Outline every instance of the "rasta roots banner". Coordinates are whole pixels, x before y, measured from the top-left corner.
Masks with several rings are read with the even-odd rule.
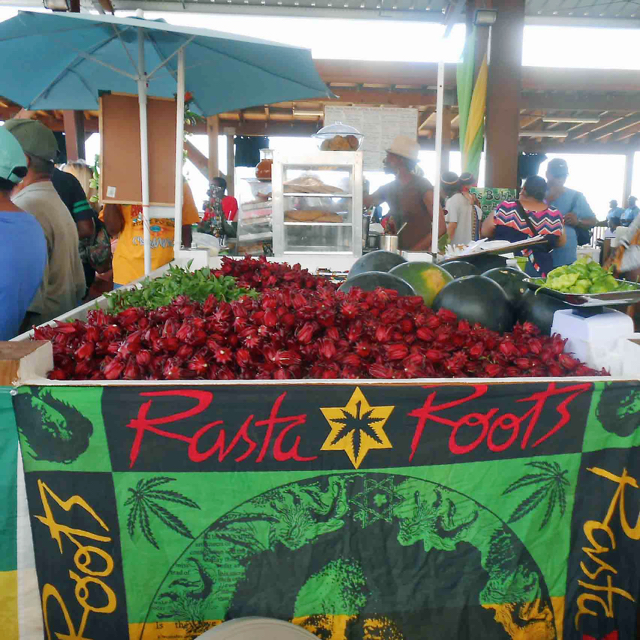
[[[79,640],[190,640],[224,620],[246,616],[266,616],[292,621],[324,639],[415,640],[429,639],[620,640],[635,638],[640,568],[640,385],[628,383],[546,383],[432,386],[363,384],[260,386],[23,387],[13,400],[21,439],[46,637]]]

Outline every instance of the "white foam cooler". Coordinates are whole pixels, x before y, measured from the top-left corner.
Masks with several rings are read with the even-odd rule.
[[[576,358],[584,362],[590,367],[598,369],[604,367],[610,370],[612,375],[618,375],[621,364],[619,352],[617,346],[621,338],[633,335],[634,331],[633,320],[625,314],[616,310],[605,308],[600,310],[579,308],[555,311],[551,334],[556,333],[567,339],[566,351],[574,354]]]

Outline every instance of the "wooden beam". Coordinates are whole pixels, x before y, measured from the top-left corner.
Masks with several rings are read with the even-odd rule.
[[[377,62],[346,60],[314,60],[317,70],[325,83],[341,83],[421,86],[436,86],[437,80],[437,64],[433,63],[411,62]],[[449,64],[445,65],[445,86],[451,87],[455,86],[456,72],[456,64]]]
[[[435,106],[436,102],[436,97],[435,92],[419,91],[396,91],[365,89],[360,90],[337,88],[331,88],[338,98],[337,100],[326,101],[329,104],[335,104],[336,102],[358,104],[381,105],[396,107],[423,106]]]
[[[67,158],[69,161],[86,160],[85,141],[85,119],[82,111],[63,111],[63,118]]]
[[[621,118],[606,126],[602,127],[598,127],[591,132],[588,139],[599,140],[613,133],[619,133],[627,129],[636,125],[640,122],[640,114],[635,113],[625,118]]]
[[[208,162],[208,178],[210,182],[214,177],[218,177],[219,173],[218,150],[218,140],[220,127],[219,122],[219,118],[216,116],[207,117],[206,126],[206,130],[208,138],[209,155]]]
[[[518,188],[517,172],[520,117],[520,106],[522,66],[522,43],[524,24],[525,0],[494,0],[492,7],[498,11],[496,23],[493,25],[490,45],[487,96],[486,137],[486,185],[497,188]]]
[[[208,158],[203,154],[187,139],[185,142],[185,149],[188,161],[191,161],[198,170],[205,178],[209,179],[209,169]]]
[[[520,102],[521,108],[529,110],[539,109],[550,110],[566,110],[599,111],[637,111],[640,100],[640,94],[622,96],[585,93],[581,95],[576,94],[558,93],[554,94],[525,92],[521,97]]]

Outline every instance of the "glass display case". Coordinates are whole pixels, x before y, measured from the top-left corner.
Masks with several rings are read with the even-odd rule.
[[[362,151],[318,151],[307,155],[293,155],[275,152],[273,167],[273,243],[274,255],[279,256],[316,253],[360,256],[362,252],[362,202],[363,192]]]
[[[265,254],[269,255],[272,251],[273,238],[272,223],[272,213],[271,182],[252,178],[241,180],[241,187],[238,191],[239,207],[238,216],[237,251],[238,255],[252,255],[256,256]]]

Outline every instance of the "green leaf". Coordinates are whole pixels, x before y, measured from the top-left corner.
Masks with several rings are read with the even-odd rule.
[[[519,520],[531,512],[542,502],[549,491],[549,485],[545,485],[538,489],[522,502],[517,507],[512,514],[508,522],[510,524]]]
[[[139,487],[144,488],[145,492],[153,487],[175,481],[175,478],[168,477],[162,476],[156,476],[156,477],[141,481],[140,480]]]
[[[561,516],[564,516],[564,514],[566,510],[567,504],[565,491],[563,487],[558,487],[558,498]]]
[[[505,495],[521,488],[529,485],[547,482],[550,480],[549,476],[542,474],[528,474],[510,484],[503,492],[502,495]]]
[[[192,539],[194,538],[190,531],[182,521],[182,520],[157,503],[150,500],[147,503],[149,510],[153,513],[167,526],[183,536]]]
[[[129,512],[127,522],[127,526],[130,537],[133,538],[134,535],[136,522],[139,510],[139,503],[135,502],[133,506]]]
[[[558,474],[561,470],[557,463],[550,463],[543,461],[533,461],[525,464],[528,466],[532,466],[548,472],[552,474]]]
[[[146,493],[145,496],[150,499],[160,500],[177,503],[186,506],[197,509],[201,508],[196,502],[185,496],[177,492],[166,490],[156,490]]]
[[[145,538],[157,549],[159,549],[158,544],[153,534],[150,524],[149,516],[146,509],[144,502],[139,502],[140,520],[140,524],[141,530]]]
[[[558,487],[554,486],[552,490],[549,492],[547,509],[544,517],[539,528],[541,530],[549,523],[555,507],[557,499]]]

